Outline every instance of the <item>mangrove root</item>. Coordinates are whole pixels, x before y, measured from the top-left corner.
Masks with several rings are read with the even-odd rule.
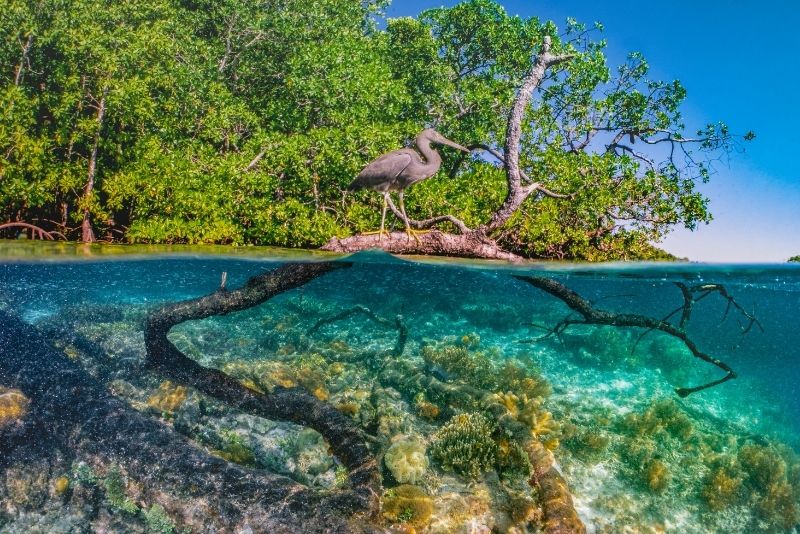
[[[187,357],[168,340],[167,334],[173,326],[188,320],[196,320],[243,310],[260,304],[278,294],[301,286],[335,269],[349,267],[349,263],[292,263],[250,279],[240,289],[229,291],[222,286],[216,292],[204,297],[168,305],[149,313],[145,326],[145,340],[148,366],[178,382],[189,385],[242,411],[265,418],[290,421],[313,428],[326,439],[332,451],[348,469],[351,486],[349,491],[354,511],[377,513],[381,483],[376,460],[368,449],[359,430],[349,418],[330,405],[320,400],[301,388],[278,388],[268,395],[246,387],[233,378],[218,370],[204,367]]]
[[[275,533],[310,532],[363,532],[369,528],[354,522],[352,514],[368,510],[371,503],[357,488],[327,495],[309,489],[288,478],[262,470],[248,469],[207,454],[167,426],[138,412],[113,395],[75,362],[51,346],[35,328],[0,309],[0,383],[19,389],[30,401],[30,410],[21,423],[0,428],[0,459],[37,454],[35,448],[45,443],[60,447],[82,461],[100,469],[119,464],[142,487],[139,499],[150,505],[160,504],[175,521],[193,531],[216,532],[250,531]],[[279,399],[294,402],[296,398],[290,395]],[[319,409],[315,402],[308,409]]]

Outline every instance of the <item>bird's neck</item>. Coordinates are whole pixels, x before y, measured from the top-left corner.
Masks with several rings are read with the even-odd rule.
[[[424,158],[427,164],[437,165],[437,166],[441,164],[441,157],[437,151],[432,148],[431,143],[428,139],[417,139],[416,142],[417,148]]]

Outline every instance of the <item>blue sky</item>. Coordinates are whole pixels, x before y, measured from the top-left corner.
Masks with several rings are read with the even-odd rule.
[[[722,262],[776,262],[800,253],[800,88],[800,2],[793,0],[653,0],[645,4],[640,1],[552,0],[545,2],[499,0],[509,13],[553,20],[561,27],[568,16],[588,23],[603,22],[611,66],[620,63],[629,51],[642,51],[651,66],[651,77],[667,80],[680,79],[689,94],[683,111],[689,132],[706,123],[724,120],[734,132],[756,131],[757,139],[747,145],[745,154],[733,154],[729,163],[716,164],[716,174],[701,189],[710,199],[714,221],[691,232],[679,228],[662,243],[663,248],[679,256],[701,261]],[[425,9],[458,3],[438,0],[395,0],[388,12],[389,16],[414,16]]]

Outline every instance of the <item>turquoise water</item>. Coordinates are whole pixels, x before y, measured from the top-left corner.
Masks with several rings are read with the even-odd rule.
[[[545,445],[570,488],[576,513],[588,532],[795,532],[800,494],[800,405],[797,401],[800,376],[800,268],[788,266],[631,265],[609,266],[505,266],[497,264],[416,263],[373,253],[348,258],[354,265],[334,271],[245,311],[177,325],[169,337],[182,352],[202,365],[218,369],[263,392],[282,386],[300,386],[347,415],[366,437],[383,474],[382,509],[367,522],[378,527],[427,532],[536,532],[546,529],[536,488],[528,484],[530,466],[510,466],[501,459],[518,435],[503,435],[503,417],[529,425],[532,439]],[[187,445],[255,470],[273,471],[323,494],[338,491],[347,472],[317,433],[297,425],[254,417],[167,378],[145,365],[143,326],[146,315],[162,305],[214,293],[226,272],[226,289],[235,290],[252,277],[284,264],[267,258],[149,256],[143,259],[85,260],[7,260],[0,264],[0,301],[3,311],[22,320],[134,410],[188,438]],[[202,522],[177,514],[182,497],[160,503],[157,491],[137,491],[137,472],[122,459],[85,461],[82,450],[63,449],[40,470],[22,457],[5,461],[5,477],[0,480],[0,531],[115,531],[205,531]],[[604,311],[663,319],[683,303],[676,281],[689,287],[721,283],[740,309],[714,291],[694,304],[685,332],[702,351],[729,364],[738,378],[681,398],[673,390],[719,379],[726,373],[692,356],[678,339],[645,329],[576,324],[553,336],[547,332],[571,314],[564,302],[514,276],[535,276],[556,280]],[[486,442],[493,456],[470,474],[448,459],[446,433],[464,413],[483,415],[492,427]],[[449,400],[423,387],[388,381],[385,370],[398,362],[441,383],[474,388],[486,394],[470,405]],[[414,475],[403,474],[381,455],[398,441],[419,448]],[[431,510],[397,503],[403,484],[416,487]],[[534,392],[502,377],[507,364],[543,386]],[[0,373],[0,390],[9,400],[15,377]],[[401,354],[396,354],[398,320],[409,332]],[[333,321],[338,313],[366,306],[381,323],[360,312]],[[509,409],[501,418],[486,407],[489,397]],[[4,425],[20,425],[35,417],[35,406],[19,417]],[[164,512],[159,528],[150,512]],[[518,512],[524,500],[530,513]]]

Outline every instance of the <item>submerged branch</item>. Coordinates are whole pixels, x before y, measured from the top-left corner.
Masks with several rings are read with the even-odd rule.
[[[286,477],[264,470],[250,469],[210,455],[168,426],[135,410],[108,390],[77,363],[52,346],[37,329],[0,309],[0,382],[18,389],[30,400],[30,410],[20,425],[0,427],[0,464],[25,461],[38,449],[60,448],[91,466],[104,470],[112,466],[122,466],[141,488],[137,503],[162,506],[173,520],[193,531],[235,532],[256,529],[262,532],[289,533],[302,528],[304,532],[363,532],[367,528],[350,521],[353,514],[365,510],[364,498],[353,490],[326,495],[308,488]]]
[[[644,315],[617,313],[595,308],[593,304],[568,287],[553,279],[534,276],[514,276],[548,293],[564,302],[574,313],[557,324],[548,335],[558,335],[570,326],[576,324],[642,328],[649,329],[645,333],[656,330],[663,332],[681,341],[694,356],[721,369],[726,373],[722,378],[699,386],[675,389],[680,398],[717,385],[737,377],[735,371],[726,363],[701,351],[684,330],[684,326],[690,317],[692,304],[715,290],[728,299],[729,306],[734,305],[740,308],[725,290],[723,286],[715,285],[707,285],[684,289],[684,305],[663,319],[658,319]],[[667,320],[680,310],[684,312],[679,326],[674,325]],[[691,296],[694,288],[703,292],[698,299]],[[746,331],[750,330],[753,324],[761,325],[753,316],[752,321]]]
[[[310,328],[307,332],[308,335],[312,335],[319,331],[323,326],[347,319],[357,315],[364,315],[375,323],[390,329],[396,329],[398,332],[398,339],[391,353],[395,356],[401,356],[404,352],[408,337],[408,329],[403,320],[403,316],[398,314],[393,322],[375,314],[372,310],[362,305],[358,305],[343,311],[333,316],[321,319]]]
[[[301,286],[333,270],[349,267],[348,263],[321,262],[317,263],[289,263],[277,269],[249,279],[244,286],[236,290],[228,291],[222,288],[207,296],[165,306],[148,314],[145,327],[145,341],[149,366],[179,382],[187,384],[240,410],[266,418],[290,421],[316,429],[328,442],[333,452],[348,469],[352,486],[350,496],[354,510],[377,512],[380,477],[376,462],[363,440],[359,431],[350,419],[330,405],[321,401],[301,388],[279,389],[270,394],[264,394],[248,388],[219,370],[203,367],[185,355],[170,342],[167,335],[171,328],[180,323],[243,310],[260,304],[278,294]]]

